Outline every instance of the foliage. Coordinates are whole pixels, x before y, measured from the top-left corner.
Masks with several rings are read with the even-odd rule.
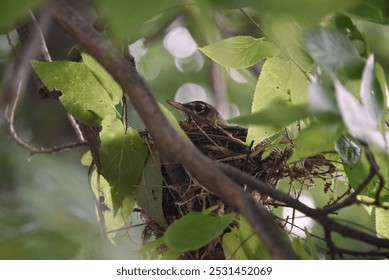
[[[256,145],[270,138],[270,147],[285,150],[285,141],[291,142],[294,149],[287,162],[296,163],[319,155],[336,165],[338,175],[311,180],[283,180],[279,185],[281,191],[299,199],[301,195],[310,196],[319,209],[332,209],[352,227],[356,224],[373,228],[372,236],[388,240],[389,166],[388,91],[386,81],[389,65],[386,54],[382,52],[381,36],[367,36],[365,30],[370,27],[378,34],[388,32],[388,3],[384,1],[306,1],[206,1],[156,1],[100,1],[93,7],[105,25],[106,35],[118,46],[129,45],[138,67],[159,102],[174,98],[183,100],[201,97],[215,103],[229,119],[229,123],[248,126],[247,146]],[[0,215],[1,258],[84,258],[137,257],[140,251],[146,258],[176,258],[188,251],[196,250],[210,244],[219,244],[228,259],[266,259],[270,256],[245,219],[231,213],[216,215],[216,208],[186,214],[177,221],[169,221],[164,214],[162,186],[169,187],[164,180],[160,156],[146,132],[138,132],[142,124],[130,106],[128,117],[121,87],[94,58],[77,47],[81,56],[79,61],[32,61],[33,70],[49,91],[61,91],[59,100],[65,109],[79,124],[99,129],[100,147],[83,157],[83,164],[90,167],[90,182],[102,235],[110,236],[112,256],[95,248],[104,248],[100,239],[94,247],[90,241],[92,227],[97,225],[94,215],[73,217],[70,224],[56,224],[50,216],[45,226],[38,225],[35,230],[21,232],[21,226],[47,219],[39,215],[39,209],[48,202],[36,194],[27,200],[25,190],[32,182],[15,182],[17,162],[7,169],[8,163],[1,162],[0,168],[7,170],[6,181],[0,183],[0,189],[7,184],[20,188],[12,197],[23,200],[26,208],[38,200],[30,214],[2,202],[0,206],[7,215]],[[297,254],[303,259],[372,257],[369,252],[376,251],[387,257],[389,250],[364,244],[361,240],[340,243],[340,238],[324,233],[318,217],[313,225],[292,226],[291,243]],[[12,45],[10,34],[40,1],[24,1],[19,8],[12,3],[3,3],[0,12],[1,43]],[[181,44],[194,49],[187,55],[175,55],[168,42],[178,25],[193,35]],[[137,210],[153,221],[164,233],[150,237],[136,229],[133,224],[141,224],[144,216],[137,214]],[[295,224],[294,217],[284,217],[281,207],[271,212],[286,224]],[[66,173],[68,168],[53,156],[52,163],[58,174]],[[143,239],[151,241],[138,252],[131,241]],[[169,111],[161,105],[162,110],[179,132],[184,134]],[[221,98],[240,110],[241,115],[236,117],[231,109],[224,106]],[[57,178],[52,187],[66,193],[61,183],[66,178]],[[73,230],[73,222],[82,224],[85,229],[83,233]],[[33,256],[29,248],[41,248],[42,255]],[[47,204],[56,215],[62,214],[58,206]],[[181,94],[178,87],[189,83],[189,91]],[[1,57],[14,58],[13,52],[2,51]],[[89,197],[84,200],[89,212],[93,200]],[[52,201],[61,199],[61,194],[50,196]],[[0,152],[9,157],[13,156],[3,148]],[[28,178],[39,172],[32,168]],[[48,247],[60,248],[54,254]],[[350,215],[348,211],[353,211],[364,215]],[[358,220],[359,216],[366,217],[366,221]],[[129,248],[125,253],[117,248]],[[46,173],[51,166],[44,164]],[[131,239],[129,232],[137,232]],[[226,92],[217,92],[221,86]],[[18,254],[13,253],[14,248],[20,250]],[[342,205],[342,200],[351,203]],[[356,208],[361,203],[365,208]]]

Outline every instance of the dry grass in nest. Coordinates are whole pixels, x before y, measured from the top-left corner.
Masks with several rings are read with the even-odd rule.
[[[322,155],[318,155],[292,164],[286,163],[293,150],[293,145],[290,140],[283,144],[283,148],[275,148],[271,151],[270,141],[264,141],[251,149],[245,145],[247,129],[233,126],[220,127],[204,126],[200,127],[195,122],[181,122],[180,125],[194,145],[204,154],[213,159],[231,165],[262,181],[275,188],[280,180],[287,177],[292,181],[297,181],[308,187],[314,184],[316,178],[327,178],[332,177],[336,170],[333,164]],[[217,209],[212,213],[219,215],[231,212],[231,208],[218,197],[207,189],[188,173],[183,167],[176,163],[162,163],[161,168],[164,180],[162,208],[166,222],[170,224],[192,211],[201,211],[217,205]],[[222,235],[206,246],[198,250],[184,253],[180,258],[184,259],[225,259],[221,243]],[[159,237],[164,234],[164,229],[143,214],[147,224],[144,233],[146,239],[152,236]],[[264,197],[255,191],[247,189],[259,203],[271,209],[272,199]]]

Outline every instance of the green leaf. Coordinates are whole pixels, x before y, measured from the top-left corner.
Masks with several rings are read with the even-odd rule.
[[[116,116],[115,104],[106,91],[101,85],[86,65],[82,63],[57,61],[55,62],[45,62],[35,61],[31,64],[39,77],[50,90],[58,90],[63,92],[59,99],[68,112],[74,116],[81,123],[92,126],[100,126],[102,120],[107,116]]]
[[[276,102],[268,107],[258,112],[251,115],[245,115],[234,118],[229,120],[230,123],[240,124],[245,125],[249,124],[260,125],[264,125],[271,126],[278,130],[296,121],[301,119],[306,118],[310,115],[307,105],[303,105],[289,106],[286,102],[280,101],[282,102]]]
[[[165,240],[168,247],[176,251],[183,252],[190,250],[194,250],[206,245],[213,240],[223,232],[225,228],[227,228],[234,218],[234,214],[229,214],[222,216],[212,216],[197,212],[192,212],[171,224],[165,233]]]
[[[40,0],[27,0],[9,1],[0,1],[0,33],[4,33],[14,28],[13,25],[18,23],[25,17],[26,17],[29,11],[37,7],[42,1]]]
[[[301,131],[297,137],[294,142],[295,148],[292,155],[289,160],[289,162],[295,161],[295,160],[312,156],[324,151],[330,151],[334,150],[334,142],[338,139],[339,135],[336,131],[332,131],[322,125],[316,124],[317,125],[312,125],[305,129]]]
[[[97,80],[104,88],[110,96],[114,104],[119,104],[123,95],[123,93],[121,87],[116,82],[113,78],[94,58],[89,55],[85,53],[81,54],[84,63],[85,63],[94,75]]]
[[[342,135],[336,142],[335,145],[335,149],[339,154],[343,161],[347,164],[352,167],[359,163],[361,159],[362,154],[362,150],[360,146],[356,143],[352,137],[346,135]]]
[[[103,130],[100,134],[101,141],[100,154],[103,175],[112,187],[111,191],[112,195],[114,213],[116,214],[124,199],[129,196],[134,187],[139,181],[141,177],[147,155],[147,149],[137,131],[131,128],[126,129],[120,120],[112,116],[109,116],[102,121]]]
[[[306,77],[292,62],[283,60],[275,57],[267,59],[264,65],[255,90],[252,107],[252,113],[254,114],[269,107],[277,100],[282,100],[290,102],[294,105],[305,104],[307,103],[307,91],[308,81]],[[245,143],[250,143],[254,139],[254,146],[262,141],[278,132],[280,130],[271,126],[264,126],[250,125],[248,129],[248,135]],[[274,115],[281,113],[276,109],[274,111]]]
[[[147,0],[139,1],[117,0],[113,1],[99,0],[97,2],[100,13],[105,21],[109,23],[107,28],[113,36],[116,42],[121,42],[129,40],[131,41],[135,39],[137,33],[142,34],[140,31],[148,24],[155,28],[158,19],[165,13],[171,13],[176,14],[178,8],[180,7],[181,1],[177,0],[167,0],[161,1]]]
[[[370,167],[368,160],[367,160],[365,155],[362,155],[361,159],[357,164],[353,166],[349,166],[348,164],[344,164],[344,169],[347,176],[349,185],[354,189],[355,189],[365,180],[369,173]],[[369,192],[368,191],[363,193],[365,194]],[[368,189],[370,188],[365,188]]]
[[[323,66],[327,70],[336,74],[343,70],[348,70],[353,72],[351,73],[357,72],[362,69],[363,61],[358,52],[355,46],[348,37],[338,32],[325,29],[319,29],[307,36],[305,41],[306,49],[316,63]]]
[[[126,223],[128,219],[133,211],[135,204],[134,197],[128,196],[124,199],[116,214],[113,210],[114,208],[113,202],[113,198],[111,194],[112,187],[105,178],[101,176],[98,178],[98,174],[95,170],[92,174],[91,178],[91,182],[92,190],[97,200],[98,206],[100,209],[95,211],[100,211],[103,215],[104,220],[105,228],[107,232],[113,232],[107,235],[114,244],[115,242],[116,230],[122,228]],[[100,223],[103,223],[99,214],[96,216],[100,219]]]
[[[136,186],[134,193],[137,203],[148,216],[154,221],[158,223],[161,227],[166,228],[168,227],[162,208],[162,183],[163,179],[161,173],[161,163],[157,154],[153,153],[154,154],[150,154],[143,170],[142,177],[138,186]]]
[[[226,67],[239,69],[243,68],[247,68],[266,58],[275,56],[279,54],[279,50],[274,44],[263,39],[258,39],[247,36],[238,36],[215,42],[204,47],[198,49],[217,63]]]
[[[239,227],[235,227],[231,228],[231,231],[223,235],[222,244],[225,255],[227,259],[234,260],[251,260],[270,259],[270,256],[265,246],[259,240],[249,224],[245,219],[241,218],[239,222]]]
[[[376,207],[375,210],[375,223],[377,235],[377,237],[382,238],[389,239],[389,210],[381,208]]]
[[[387,1],[383,0],[363,0],[357,5],[346,10],[347,14],[355,18],[378,23],[388,23],[388,18],[387,13],[388,9],[388,5]]]

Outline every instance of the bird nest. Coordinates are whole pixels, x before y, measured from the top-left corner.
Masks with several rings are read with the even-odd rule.
[[[204,154],[212,159],[235,167],[275,188],[281,179],[288,178],[292,181],[298,181],[304,186],[312,186],[316,178],[327,178],[332,177],[336,170],[333,164],[322,155],[317,155],[298,162],[292,163],[287,162],[293,150],[293,142],[287,139],[278,147],[274,148],[270,141],[266,140],[253,147],[249,147],[245,144],[247,135],[247,128],[228,126],[223,127],[206,125],[200,126],[193,122],[183,121],[179,124],[194,145]],[[165,220],[170,224],[192,211],[202,211],[211,207],[215,207],[214,214],[219,215],[231,212],[231,208],[188,173],[184,167],[175,162],[161,162],[161,169],[164,180],[162,200],[162,208]],[[221,244],[222,235],[213,242],[198,250],[184,253],[180,258],[187,259],[224,259],[225,257]],[[150,236],[161,237],[166,230],[148,217],[146,213],[141,213],[147,224],[143,234],[146,241]],[[254,199],[271,211],[274,201],[270,198],[262,195],[256,191],[242,186],[247,191],[251,193]],[[150,143],[150,139],[147,133],[140,134]]]

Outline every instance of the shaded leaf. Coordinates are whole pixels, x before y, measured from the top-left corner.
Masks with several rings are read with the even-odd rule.
[[[123,95],[122,89],[121,88],[109,73],[92,57],[86,53],[82,53],[81,55],[84,63],[85,63],[94,75],[97,80],[104,88],[110,96],[114,104],[119,104]]]
[[[320,29],[307,36],[305,41],[306,49],[317,64],[324,66],[328,70],[334,73],[337,73],[345,69],[352,71],[358,70],[363,64],[363,60],[360,56],[355,46],[348,37],[338,32],[325,29]]]
[[[222,233],[225,228],[227,228],[234,218],[234,214],[229,214],[222,216],[212,216],[197,212],[192,212],[170,225],[165,233],[165,240],[168,247],[176,251],[182,252],[190,250],[194,250],[206,245]]]
[[[327,113],[338,114],[337,106],[335,98],[331,97],[326,91],[323,86],[315,82],[313,82],[309,85],[308,96],[309,108],[313,113],[320,114]]]
[[[215,42],[207,46],[198,49],[210,58],[219,64],[227,67],[239,69],[243,68],[247,68],[266,58],[278,55],[279,51],[277,47],[272,43],[264,40],[246,36],[238,36]]]
[[[362,19],[368,21],[380,23],[388,23],[388,18],[387,13],[388,9],[388,5],[387,1],[383,0],[363,0],[359,4],[348,9],[346,9],[347,14],[354,18]]]
[[[49,90],[57,90],[61,91],[60,101],[69,113],[73,115],[77,120],[84,124],[92,126],[99,126],[102,120],[107,116],[116,116],[115,104],[106,91],[96,79],[87,66],[82,63],[57,61],[53,62],[46,62],[34,61],[32,65],[35,71]]]
[[[114,117],[109,116],[102,121],[103,130],[100,134],[101,140],[100,155],[103,174],[106,179],[112,187],[111,191],[112,195],[114,213],[116,214],[124,199],[129,196],[135,185],[139,182],[147,155],[147,149],[137,131],[131,128],[127,128],[127,132],[121,121]]]
[[[142,177],[139,185],[135,189],[134,193],[137,203],[142,209],[151,219],[159,224],[162,228],[167,228],[167,223],[164,217],[164,214],[162,208],[162,182],[163,180],[160,169],[161,165],[159,158],[155,153],[149,156],[142,173]]]
[[[293,105],[306,104],[307,100],[307,91],[308,81],[306,77],[292,62],[283,60],[275,57],[267,59],[264,65],[260,76],[257,83],[254,95],[252,107],[252,115],[269,107],[277,100],[283,100],[289,102]],[[245,143],[250,143],[254,139],[254,146],[266,138],[271,136],[279,131],[279,128],[275,128],[272,126],[264,126],[250,125],[248,129],[248,135]],[[274,111],[274,115],[281,113],[276,109]]]
[[[161,104],[159,104],[159,107],[164,115],[172,126],[174,127],[179,134],[189,141],[189,139],[185,132],[183,130],[180,126],[173,114],[164,106]]]
[[[360,146],[350,137],[346,135],[343,135],[336,141],[335,146],[335,150],[337,151],[344,162],[352,167],[356,165],[361,159],[362,154],[362,150]]]

